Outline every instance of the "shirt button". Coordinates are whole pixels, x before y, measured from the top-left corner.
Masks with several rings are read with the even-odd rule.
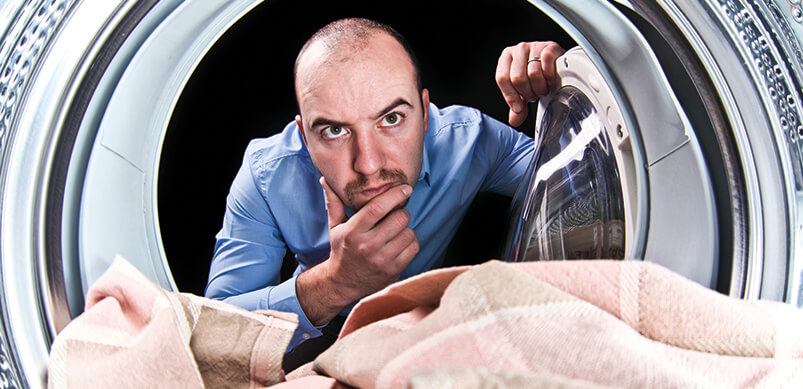
[[[311,338],[309,337],[311,337],[309,333],[302,333],[301,337],[303,338],[301,339],[307,340]]]

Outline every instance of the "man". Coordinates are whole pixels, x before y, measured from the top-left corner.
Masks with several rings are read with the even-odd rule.
[[[299,327],[291,341],[290,350],[310,338],[318,337],[329,321],[339,322],[356,301],[398,280],[437,267],[466,210],[478,191],[492,191],[512,195],[533,153],[532,139],[468,107],[438,108],[429,102],[429,92],[422,87],[414,54],[404,39],[392,28],[366,19],[345,19],[331,23],[316,33],[301,50],[295,64],[295,87],[300,114],[279,135],[252,141],[246,150],[244,162],[231,187],[222,229],[218,234],[206,295],[252,310],[269,309],[292,312],[299,315]],[[555,43],[533,42],[506,48],[499,60],[496,79],[510,108],[510,124],[519,125],[526,118],[527,102],[547,93],[555,75],[554,60],[564,51]],[[279,271],[286,248],[294,252],[299,265],[291,279],[278,283]]]

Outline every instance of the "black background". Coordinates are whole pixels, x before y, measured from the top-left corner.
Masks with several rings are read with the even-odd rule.
[[[292,68],[297,52],[309,36],[328,22],[344,17],[357,16],[374,19],[391,25],[409,40],[419,58],[424,87],[429,88],[431,100],[440,107],[456,104],[476,107],[500,121],[506,122],[508,109],[494,81],[496,62],[502,50],[521,41],[553,40],[568,48],[574,45],[573,41],[549,19],[524,0],[470,1],[345,1],[309,2],[294,0],[272,0],[258,6],[228,30],[207,54],[194,72],[175,108],[163,146],[158,183],[158,206],[162,238],[173,275],[181,291],[203,295],[214,245],[214,236],[220,228],[229,187],[242,161],[244,151],[249,139],[269,136],[280,131],[297,113],[293,89]],[[479,263],[499,255],[507,227],[508,197],[482,193],[474,202],[447,253],[447,264]],[[535,115],[531,111],[530,118],[518,129],[532,136]]]

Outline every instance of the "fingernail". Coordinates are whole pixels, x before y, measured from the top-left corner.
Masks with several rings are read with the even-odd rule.
[[[412,190],[411,186],[404,184],[405,185],[401,185],[401,189],[404,194],[406,195],[410,195],[412,191]]]

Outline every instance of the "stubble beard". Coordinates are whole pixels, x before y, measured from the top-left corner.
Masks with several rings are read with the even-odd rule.
[[[345,194],[348,202],[353,206],[355,203],[356,195],[365,189],[365,187],[368,183],[367,177],[361,174],[359,177],[346,185],[345,190]],[[386,184],[390,183],[405,184],[409,184],[406,174],[402,171],[398,169],[393,169],[389,170],[383,169],[380,171],[379,178]],[[392,209],[391,212],[404,208],[410,199],[408,198]],[[354,209],[354,211],[358,211],[360,209]]]

